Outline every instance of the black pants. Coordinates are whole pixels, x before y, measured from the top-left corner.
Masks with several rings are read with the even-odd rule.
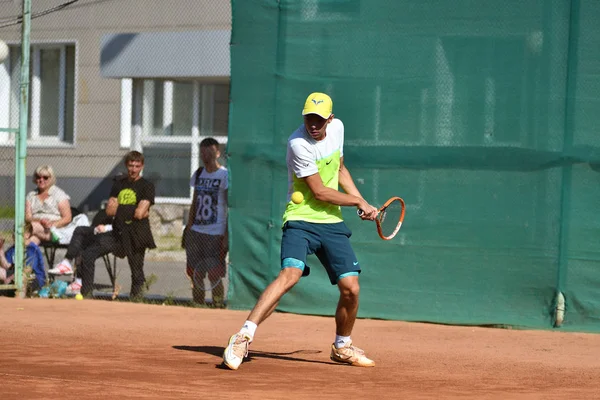
[[[66,253],[64,258],[71,260],[71,261],[80,256],[85,249],[95,240],[94,227],[88,226],[78,226],[74,231]]]
[[[79,270],[79,275],[82,280],[82,287],[81,291],[84,296],[92,293],[95,273],[95,261],[99,258],[109,253],[122,254],[123,250],[122,246],[118,239],[117,235],[112,232],[107,232],[94,235],[95,237],[91,244],[89,244],[82,254],[82,261]],[[145,277],[143,268],[144,264],[145,249],[139,250],[131,250],[127,256],[131,272],[131,284],[130,297],[136,297],[142,294],[143,286],[145,282]]]

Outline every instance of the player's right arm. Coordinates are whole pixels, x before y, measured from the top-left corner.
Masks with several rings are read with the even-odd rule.
[[[373,207],[362,198],[354,195],[345,193],[326,187],[323,183],[320,175],[317,173],[303,178],[316,199],[325,202],[341,206],[353,206],[365,210],[371,210]],[[363,219],[373,219],[376,217],[376,213],[370,213]]]
[[[120,191],[121,186],[119,180],[116,180],[113,184],[110,193],[108,202],[106,208],[106,215],[109,217],[114,217],[116,214],[118,206],[118,195]]]
[[[5,255],[4,246],[5,240],[2,238],[0,238],[0,267],[4,269],[8,269],[12,266],[11,265],[7,260]]]
[[[363,210],[368,210],[360,218],[373,220],[377,213],[369,210],[376,210],[364,200],[357,189],[344,192],[325,186],[322,179],[310,150],[307,150],[301,141],[300,142],[288,144],[287,162],[289,167],[298,178],[304,180],[306,184],[316,200],[340,206],[354,206]],[[343,189],[348,189],[352,186],[343,180],[352,179],[349,173],[340,177]],[[343,157],[340,157],[340,168],[343,168]]]
[[[345,193],[356,196],[364,200],[363,196],[360,193],[354,182],[349,170],[345,166],[343,157],[340,158],[339,179],[339,184]],[[374,220],[377,216],[378,212],[377,208],[367,203],[366,202],[366,207],[364,204],[357,207],[364,212],[359,216],[363,219],[370,220]]]
[[[31,203],[27,200],[25,204],[25,222],[34,222],[32,215],[32,208]]]
[[[188,221],[186,227],[186,229],[190,229],[193,225],[195,220],[197,211],[198,193],[196,188],[194,188],[193,193],[192,201],[188,215]]]

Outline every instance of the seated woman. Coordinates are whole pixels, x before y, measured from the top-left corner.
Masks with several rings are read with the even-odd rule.
[[[71,236],[76,226],[85,225],[89,225],[89,221],[83,213],[79,215],[73,220],[70,203],[70,196],[56,185],[56,177],[52,167],[48,165],[44,165],[36,168],[33,180],[37,187],[26,196],[25,217],[26,222],[32,223],[33,233],[31,240],[38,245],[42,242],[46,241],[59,242],[62,244],[66,244],[70,242]]]

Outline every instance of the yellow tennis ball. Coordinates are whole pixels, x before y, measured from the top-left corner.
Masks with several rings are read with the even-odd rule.
[[[75,298],[77,300],[83,300],[83,298],[82,293],[81,295],[80,293],[76,295]]]
[[[304,200],[304,197],[302,193],[298,191],[295,191],[291,196],[292,203],[299,204]]]

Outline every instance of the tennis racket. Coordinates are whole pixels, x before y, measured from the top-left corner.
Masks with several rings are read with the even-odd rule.
[[[392,197],[386,201],[384,205],[378,210],[378,214],[375,221],[376,221],[377,231],[382,240],[391,240],[399,231],[402,225],[405,213],[405,204],[403,199],[399,197]],[[365,212],[359,208],[356,213],[360,216]]]
[[[222,280],[222,278],[218,278],[214,283],[209,279],[208,279],[206,271],[200,271],[194,268],[192,271],[192,275],[188,277],[193,288],[203,291],[207,291],[215,289],[219,284]]]
[[[190,274],[185,274],[189,278],[192,291],[192,295],[193,299],[196,303],[203,304],[212,304],[209,302],[207,302],[205,297],[208,290],[213,291],[223,280],[223,278],[219,278],[213,283],[208,277],[206,271],[201,271],[197,268],[191,268]],[[212,305],[216,302],[213,294]],[[221,299],[222,302],[225,299]]]

